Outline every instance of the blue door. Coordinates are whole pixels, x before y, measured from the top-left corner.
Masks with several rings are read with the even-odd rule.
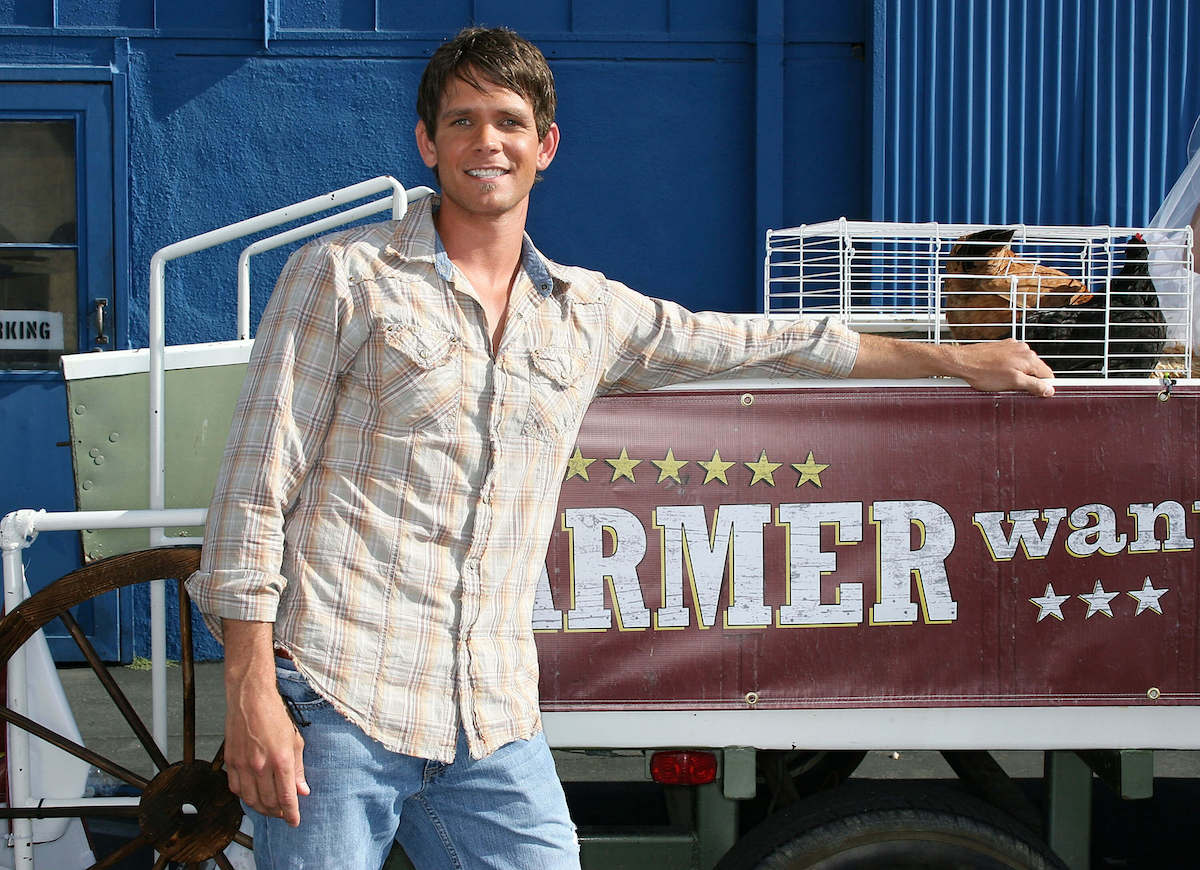
[[[0,449],[4,458],[0,483],[0,514],[22,508],[62,511],[75,509],[65,390],[58,360],[62,354],[110,349],[120,345],[112,328],[114,293],[112,87],[111,83],[0,83]],[[28,582],[33,592],[81,565],[78,533],[46,532],[24,554]],[[76,617],[103,658],[122,659],[119,597],[114,593],[80,608]],[[75,644],[57,624],[48,632],[52,651],[59,660],[81,660]]]

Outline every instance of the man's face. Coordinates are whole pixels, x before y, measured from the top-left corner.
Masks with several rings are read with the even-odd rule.
[[[432,138],[422,122],[417,123],[416,136],[421,156],[427,166],[437,168],[444,204],[473,215],[496,217],[527,207],[527,198],[536,174],[550,166],[560,138],[555,124],[542,139],[538,139],[532,107],[527,99],[509,90],[481,79],[482,92],[458,77],[452,77],[443,93],[435,134]]]

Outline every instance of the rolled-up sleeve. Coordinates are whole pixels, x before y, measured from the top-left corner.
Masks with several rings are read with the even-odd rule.
[[[347,369],[356,350],[351,328],[355,307],[340,257],[329,246],[316,241],[296,252],[284,268],[262,318],[231,427],[206,524],[200,569],[188,579],[188,590],[218,640],[221,618],[274,622],[280,595],[289,580],[280,573],[284,543],[284,519],[322,445],[334,406],[339,375]]]
[[[606,341],[607,367],[600,384],[601,393],[609,394],[639,391],[675,383],[730,374],[756,373],[771,376],[836,378],[849,376],[857,355],[859,336],[836,318],[804,318],[782,321],[709,312],[693,313],[675,303],[644,296],[619,283],[610,281]]]

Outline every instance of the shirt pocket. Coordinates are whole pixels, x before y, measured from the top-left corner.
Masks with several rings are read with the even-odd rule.
[[[543,440],[558,441],[568,436],[573,437],[590,397],[586,395],[583,386],[586,381],[585,374],[590,369],[591,355],[588,349],[569,346],[546,346],[530,349],[530,405],[523,432]]]
[[[462,390],[461,356],[462,344],[459,336],[448,331],[402,323],[389,323],[384,326],[381,383],[381,404],[388,410],[391,421],[408,428],[450,431],[455,428]]]

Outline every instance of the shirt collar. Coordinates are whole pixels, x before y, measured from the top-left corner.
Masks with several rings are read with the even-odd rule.
[[[454,269],[434,225],[433,215],[440,203],[440,196],[430,195],[419,200],[397,227],[387,252],[403,259],[432,263],[437,274],[448,282],[453,279]],[[548,297],[557,287],[565,291],[570,288],[571,283],[561,268],[544,257],[525,233],[522,240],[521,267],[542,297]]]
[[[435,250],[433,262],[437,274],[446,281],[450,282],[453,280],[455,268],[443,246],[440,236],[434,231]]]

